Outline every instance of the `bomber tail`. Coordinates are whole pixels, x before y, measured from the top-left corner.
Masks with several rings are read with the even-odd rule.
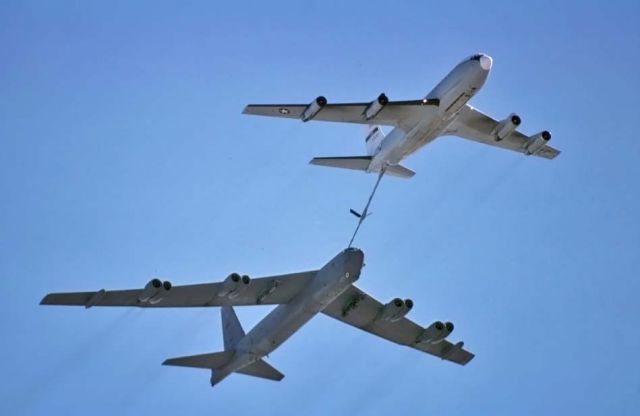
[[[233,351],[223,351],[221,352],[209,353],[203,354],[179,357],[166,359],[162,365],[166,365],[195,368],[201,368],[217,370],[223,367],[231,361],[235,352]]]
[[[271,380],[278,381],[282,380],[285,376],[277,370],[262,359],[260,359],[251,364],[236,371],[237,373]]]
[[[232,306],[222,306],[221,311],[222,326],[223,330],[224,346],[225,351],[234,350],[238,342],[245,336],[245,332],[242,327],[236,314]]]
[[[208,369],[211,370],[211,386],[216,385],[231,373],[223,369],[233,358],[235,351],[224,351],[222,352],[210,353],[181,357],[171,358],[164,361],[163,365]],[[283,374],[262,359],[260,359],[252,363],[235,371],[237,373],[276,381],[280,381],[284,378]]]
[[[210,353],[195,355],[171,358],[164,361],[163,365],[208,369],[211,370],[211,386],[217,384],[225,378],[232,372],[278,381],[282,380],[284,375],[264,361],[260,359],[248,365],[232,371],[225,368],[234,358],[236,354],[236,345],[246,335],[232,306],[223,306],[221,311],[224,343],[225,350],[221,352]]]

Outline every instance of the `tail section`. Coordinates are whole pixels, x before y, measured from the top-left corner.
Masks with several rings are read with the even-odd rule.
[[[379,167],[375,167],[370,170],[371,163],[374,157],[378,152],[381,144],[385,137],[380,127],[372,124],[369,128],[365,141],[366,148],[368,155],[364,156],[330,157],[317,157],[312,159],[309,163],[315,165],[338,168],[379,173]],[[406,178],[410,178],[414,176],[415,172],[400,165],[390,165],[385,169],[385,173],[392,176]]]
[[[367,171],[371,162],[372,158],[371,156],[355,156],[353,157],[320,157],[312,159],[309,163],[315,165],[339,168],[363,171]]]
[[[414,176],[415,172],[403,166],[398,164],[399,165],[391,165],[386,168],[385,173],[385,174],[397,177],[406,178],[410,178]]]
[[[369,172],[369,167],[372,160],[372,156],[355,156],[353,157],[318,157],[311,160],[310,164],[321,166],[355,170],[366,172]],[[385,170],[385,174],[397,177],[406,178],[410,178],[414,176],[415,172],[399,164],[397,165],[389,165]]]
[[[334,157],[321,157],[315,158],[310,161],[310,164],[332,167],[356,170],[364,171],[368,171],[369,166],[374,156],[377,152],[382,141],[385,137],[378,125],[369,126],[369,129],[365,139],[366,150],[368,155],[366,156]]]
[[[223,306],[221,310],[223,334],[225,350],[220,352],[173,358],[164,361],[162,365],[168,365],[197,368],[220,369],[230,362],[235,353],[235,347],[240,339],[244,337],[245,333],[241,325],[235,312],[231,306]]]
[[[237,343],[246,335],[234,310],[231,306],[223,306],[221,310],[224,344],[225,350],[221,352],[203,354],[166,359],[162,365],[209,369],[211,373],[210,381],[213,387],[233,372],[278,381],[282,380],[284,375],[261,359],[255,360],[254,356],[236,350]]]
[[[234,350],[237,343],[246,335],[232,306],[223,306],[221,309],[222,326],[223,330],[224,346],[225,351]]]
[[[284,375],[277,370],[266,362],[261,359],[251,364],[236,371],[238,373],[256,377],[279,381],[283,379]]]
[[[365,144],[368,155],[372,156],[376,154],[385,136],[381,129],[379,125],[371,125],[368,130],[367,135],[365,139]]]
[[[211,353],[196,355],[172,358],[168,359],[163,362],[163,365],[197,368],[202,368],[215,370],[223,367],[230,362],[234,355],[234,351],[225,351],[221,352]]]

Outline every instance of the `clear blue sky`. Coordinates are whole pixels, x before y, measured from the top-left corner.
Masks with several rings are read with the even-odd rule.
[[[278,2],[49,2],[3,1],[0,5],[0,312],[2,372],[0,379],[1,414],[387,414],[502,415],[525,414],[637,414],[640,410],[640,186],[640,140],[638,133],[640,78],[640,6],[637,1],[603,2],[393,2],[282,1]],[[455,322],[454,341],[462,339],[478,357],[463,368],[381,340],[320,315],[268,358],[286,377],[280,384],[236,375],[211,390],[207,372],[159,366],[166,357],[222,350],[219,310],[148,310],[56,308],[37,306],[45,292],[140,287],[155,275],[179,284],[220,280],[233,270],[258,276],[319,267],[346,245],[355,224],[347,209],[361,208],[376,178],[354,172],[307,166],[310,157],[364,153],[363,130],[355,126],[244,117],[239,113],[247,102],[307,102],[321,93],[333,101],[371,100],[384,90],[393,100],[422,98],[459,60],[480,50],[495,58],[491,77],[471,104],[498,118],[517,111],[528,134],[549,128],[562,155],[554,161],[529,158],[455,138],[440,139],[405,162],[419,174],[409,181],[385,178],[357,243],[366,253],[367,265],[358,285],[383,301],[399,296],[415,300],[411,318],[426,325],[437,319]],[[269,311],[266,307],[240,309],[242,323],[249,328]]]

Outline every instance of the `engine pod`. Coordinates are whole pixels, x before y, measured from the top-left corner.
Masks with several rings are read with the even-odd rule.
[[[150,298],[149,297],[148,303],[154,305],[158,303],[165,298],[166,295],[168,294],[172,287],[172,285],[169,281],[165,281],[154,295]]]
[[[162,288],[163,284],[161,280],[157,278],[154,278],[147,283],[141,293],[138,297],[138,302],[148,302],[152,297],[156,295],[158,291]]]
[[[399,298],[395,298],[383,306],[378,315],[375,319],[376,322],[383,321],[392,322],[396,322],[402,318],[409,312],[413,305],[413,303],[409,298],[405,301]]]
[[[366,120],[370,120],[376,117],[376,115],[382,111],[384,107],[388,104],[389,100],[387,96],[383,93],[382,93],[365,108],[364,115]]]
[[[322,109],[327,103],[327,99],[323,96],[319,96],[307,106],[301,115],[302,122],[306,122],[312,120]]]
[[[513,113],[503,120],[497,125],[494,133],[496,137],[496,141],[502,140],[506,138],[517,129],[517,128],[521,123],[521,118],[517,114]]]
[[[440,342],[444,339],[450,334],[453,329],[453,324],[447,322],[448,326],[440,321],[436,321],[426,328],[423,331],[416,341],[416,342],[420,343],[424,343],[435,344]]]
[[[529,145],[527,145],[526,152],[527,155],[531,155],[536,153],[544,147],[551,138],[551,134],[547,131],[543,131],[530,137]]]
[[[249,276],[245,275],[241,276],[237,273],[232,273],[226,278],[221,287],[218,293],[218,297],[227,297],[230,299],[237,297],[244,289],[246,287],[250,284],[251,280]]]

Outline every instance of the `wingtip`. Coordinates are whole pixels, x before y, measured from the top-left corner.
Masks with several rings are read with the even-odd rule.
[[[166,359],[161,363],[161,365],[166,366],[174,366],[174,359],[170,358]]]
[[[476,354],[470,353],[469,354],[469,358],[462,364],[463,366],[466,365],[474,359],[475,355]]]
[[[251,108],[255,106],[255,104],[247,104],[244,108],[242,112],[242,114],[250,115],[254,115],[254,114],[251,110]]]
[[[48,301],[47,301],[50,295],[51,294],[48,294],[44,296],[41,300],[39,304],[40,305],[47,305],[49,304]]]

